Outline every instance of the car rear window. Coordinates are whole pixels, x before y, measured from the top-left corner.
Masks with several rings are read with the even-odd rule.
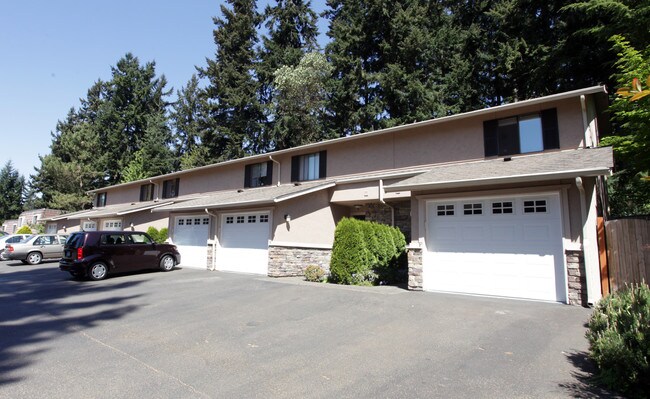
[[[65,245],[69,247],[76,248],[83,246],[84,238],[85,234],[83,233],[73,233],[67,240]]]

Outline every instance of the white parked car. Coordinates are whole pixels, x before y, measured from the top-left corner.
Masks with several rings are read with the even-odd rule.
[[[29,234],[10,234],[12,235],[7,235],[0,237],[0,260],[5,260],[9,259],[5,256],[5,249],[7,245],[21,242],[32,235]]]

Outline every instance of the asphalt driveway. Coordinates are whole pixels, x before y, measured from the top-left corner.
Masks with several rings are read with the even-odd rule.
[[[589,369],[584,356],[587,346],[584,334],[589,309],[555,304],[407,291],[394,287],[345,287],[304,282],[297,278],[283,279],[182,269],[168,273],[150,272],[114,277],[102,282],[76,281],[58,270],[56,261],[28,267],[17,262],[0,262],[0,398],[415,398],[592,397],[606,394],[585,384]]]

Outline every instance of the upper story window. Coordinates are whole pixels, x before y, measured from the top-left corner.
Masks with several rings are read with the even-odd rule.
[[[140,201],[151,201],[153,200],[154,188],[154,184],[151,183],[147,184],[141,185],[140,190]]]
[[[272,180],[273,162],[271,161],[253,164],[245,165],[245,179],[244,186],[245,188],[254,187],[267,186],[272,184]]]
[[[96,197],[96,207],[102,207],[106,206],[107,193],[105,192],[101,192],[103,193],[98,193]]]
[[[556,109],[548,109],[535,114],[529,114],[484,122],[484,134],[485,156],[501,156],[527,153],[559,148],[559,134]]]
[[[178,197],[179,193],[179,178],[174,179],[166,180],[163,183],[163,187],[162,198],[171,198]]]
[[[321,151],[319,152],[292,157],[292,162],[291,181],[302,181],[317,180],[326,176],[326,151]]]

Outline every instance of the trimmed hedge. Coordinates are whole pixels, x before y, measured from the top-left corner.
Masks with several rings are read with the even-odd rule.
[[[147,230],[147,234],[149,234],[156,243],[164,243],[168,238],[168,228],[162,228],[159,230],[152,226],[150,226]]]
[[[336,283],[354,285],[392,284],[400,282],[406,268],[406,259],[405,252],[406,244],[404,235],[396,228],[377,223],[348,218],[344,218],[337,224],[330,266],[330,280]]]
[[[598,380],[605,385],[633,397],[647,397],[650,392],[650,289],[647,284],[642,283],[626,287],[626,288],[610,295],[599,302],[589,321],[586,336],[590,345],[590,357],[598,367]]]

